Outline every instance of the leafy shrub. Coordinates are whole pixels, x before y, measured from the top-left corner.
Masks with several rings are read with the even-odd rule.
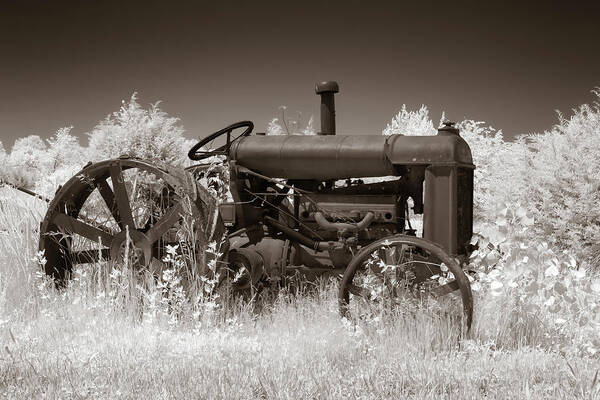
[[[45,172],[43,168],[46,156],[47,146],[45,142],[37,135],[30,135],[16,140],[12,148],[7,160],[9,180],[13,184],[30,188],[34,187],[36,182],[42,177]]]
[[[481,324],[482,336],[490,335],[500,342],[520,341],[524,344],[547,347],[565,352],[577,352],[593,355],[600,353],[600,277],[588,275],[586,262],[578,263],[570,252],[554,252],[543,239],[530,240],[530,232],[537,225],[533,218],[521,205],[512,203],[500,210],[495,210],[496,220],[482,226],[484,235],[476,235],[471,242],[479,247],[471,256],[470,269],[476,272],[476,279],[472,285],[473,290],[479,293],[478,305],[485,310],[480,312],[490,320],[494,315],[503,322]]]
[[[2,142],[0,140],[0,180],[7,180],[8,178],[8,155],[6,151]]]
[[[398,113],[386,127],[382,132],[383,135],[387,135],[398,134],[414,136],[428,136],[435,135],[437,131],[432,122],[429,116],[429,109],[423,104],[420,109],[416,111],[408,111],[405,104],[404,104]],[[442,115],[441,122],[444,118],[444,115]]]
[[[65,127],[57,130],[53,136],[47,140],[47,149],[39,161],[40,167],[44,172],[38,179],[35,184],[35,190],[39,193],[44,195],[50,197],[55,193],[57,187],[63,184],[80,170],[84,166],[87,161],[87,150],[80,145],[77,137],[71,134],[72,127]]]
[[[182,165],[186,160],[187,151],[192,144],[183,138],[184,129],[179,124],[179,119],[170,116],[159,108],[159,102],[152,104],[148,110],[142,108],[137,101],[137,96],[135,92],[128,102],[123,101],[120,110],[109,115],[96,126],[89,135],[89,153],[93,161],[99,161],[103,159],[119,157],[124,154],[145,159],[165,162],[176,165]]]
[[[72,127],[65,127],[57,130],[53,136],[47,140],[47,148],[45,156],[41,161],[41,167],[46,171],[53,171],[74,164],[80,164],[85,163],[86,158],[86,150],[80,145],[77,137],[71,134]]]
[[[551,244],[563,250],[573,251],[581,257],[589,260],[598,267],[600,261],[600,177],[600,105],[597,100],[591,105],[581,105],[568,120],[559,114],[560,122],[550,130],[541,135],[527,135],[528,150],[525,164],[520,172],[524,186],[528,189],[520,192],[521,201],[535,217],[537,222],[533,230],[536,237],[543,237]],[[600,99],[600,91],[593,91]]]
[[[527,149],[522,138],[512,142],[505,141],[501,130],[497,130],[490,126],[485,126],[483,121],[465,120],[457,124],[460,134],[471,147],[473,161],[476,166],[474,174],[474,217],[480,221],[489,221],[495,219],[495,215],[490,211],[507,202],[514,201],[525,188],[522,176],[525,172],[525,165],[524,161]]]

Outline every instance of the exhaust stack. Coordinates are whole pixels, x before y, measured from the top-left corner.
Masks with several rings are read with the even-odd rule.
[[[318,135],[335,135],[336,131],[335,118],[335,109],[334,94],[339,92],[339,87],[337,82],[333,81],[327,81],[316,84],[316,93],[321,96],[321,129]]]

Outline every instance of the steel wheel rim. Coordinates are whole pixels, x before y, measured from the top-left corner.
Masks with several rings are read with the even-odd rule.
[[[472,294],[469,281],[459,264],[438,245],[425,239],[404,235],[397,235],[390,237],[378,240],[363,248],[359,252],[352,260],[346,269],[340,283],[338,294],[339,310],[342,317],[347,318],[351,318],[350,307],[350,294],[364,296],[365,292],[355,294],[356,289],[354,287],[353,281],[357,273],[366,262],[368,257],[385,245],[392,246],[400,245],[413,246],[424,249],[445,264],[450,272],[454,275],[455,280],[444,285],[437,296],[442,297],[447,294],[458,290],[460,295],[465,324],[468,332],[470,330],[473,316],[473,305]],[[422,261],[415,261],[415,263],[422,263]]]
[[[145,266],[162,262],[165,246],[164,235],[177,224],[181,224],[183,220],[196,224],[192,218],[198,219],[204,210],[199,210],[198,204],[204,204],[215,209],[214,199],[198,190],[196,183],[190,175],[181,170],[158,166],[142,160],[134,159],[116,159],[88,165],[59,189],[54,199],[50,204],[40,230],[40,250],[45,250],[47,259],[46,272],[58,280],[66,280],[74,265],[96,262],[100,257],[104,259],[114,259],[127,239],[125,233],[129,233],[129,240],[133,247],[141,250],[141,263]],[[131,192],[125,177],[128,173],[136,176],[145,176],[151,181],[152,177],[158,178],[155,187],[167,192],[167,203],[158,205],[154,210],[145,210],[138,204],[134,210],[132,206],[137,199]],[[90,223],[82,214],[92,196],[105,205],[104,213],[108,215],[106,220],[99,224]],[[75,237],[83,243],[94,243],[98,245],[97,249],[77,249],[74,244]],[[211,218],[212,232],[221,230],[216,227],[221,220]],[[162,210],[154,221],[151,216],[155,210]],[[162,193],[153,198],[151,193],[149,198],[155,201]],[[64,236],[65,231],[71,236]],[[106,222],[112,218],[112,223]]]

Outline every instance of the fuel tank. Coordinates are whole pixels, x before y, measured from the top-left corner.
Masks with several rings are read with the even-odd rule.
[[[294,179],[309,179],[322,180],[397,175],[397,167],[403,165],[440,165],[473,167],[470,147],[458,134],[440,135],[436,136],[411,136],[393,135],[389,136],[367,135],[304,136],[300,135],[282,136],[249,136],[236,141],[230,149],[230,159],[237,161],[237,164],[271,177]]]

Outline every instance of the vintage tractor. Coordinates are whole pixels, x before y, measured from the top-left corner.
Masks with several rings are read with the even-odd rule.
[[[470,327],[472,319],[472,295],[468,278],[461,268],[472,235],[473,165],[470,149],[452,123],[446,123],[435,136],[335,135],[334,93],[339,91],[336,81],[317,84],[316,91],[321,97],[321,132],[314,136],[298,135],[267,136],[253,133],[253,122],[238,122],[202,139],[189,152],[189,159],[203,162],[182,170],[125,156],[88,165],[58,190],[41,225],[40,249],[46,251],[46,272],[59,280],[67,279],[74,265],[93,263],[99,259],[125,261],[138,268],[156,272],[160,270],[168,245],[185,249],[199,275],[208,272],[206,265],[216,261],[222,269],[236,273],[235,284],[239,290],[280,281],[292,276],[310,279],[326,275],[341,277],[339,288],[340,313],[347,315],[364,302],[397,304],[397,298],[452,298],[462,311],[466,325]],[[208,177],[222,176],[229,180],[230,200],[219,199]],[[421,233],[410,222],[422,216]],[[220,251],[206,249],[211,242],[219,244]]]

